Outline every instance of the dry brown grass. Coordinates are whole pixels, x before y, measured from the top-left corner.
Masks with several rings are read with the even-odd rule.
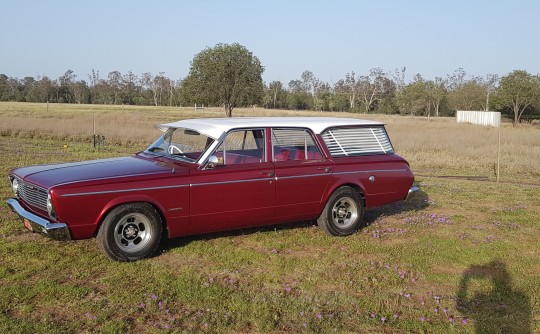
[[[233,110],[233,116],[327,116],[365,118],[380,120],[388,124],[387,128],[397,153],[405,157],[410,163],[415,173],[427,175],[446,175],[479,176],[494,180],[496,173],[498,128],[456,123],[454,118],[432,118],[429,122],[424,118],[415,118],[392,115],[369,115],[345,113],[325,113],[309,111],[270,110],[259,108],[244,108]],[[221,108],[205,108],[203,113],[192,108],[50,104],[48,108],[46,104],[15,103],[0,103],[0,135],[5,136],[15,136],[90,141],[93,133],[93,120],[95,116],[96,133],[105,136],[107,144],[132,145],[130,144],[144,145],[150,143],[160,134],[155,125],[186,118],[221,117],[225,114]],[[501,180],[509,182],[540,183],[540,128],[532,126],[520,126],[515,128],[508,124],[503,124],[501,131]]]

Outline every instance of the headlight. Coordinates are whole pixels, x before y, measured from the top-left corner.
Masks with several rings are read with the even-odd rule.
[[[55,212],[54,211],[54,207],[53,207],[51,198],[50,193],[47,198],[47,210],[50,216],[50,217],[55,218],[56,216]]]
[[[13,178],[11,183],[12,187],[12,189],[14,193],[17,196],[18,195],[18,191],[19,183],[17,179],[15,178]]]

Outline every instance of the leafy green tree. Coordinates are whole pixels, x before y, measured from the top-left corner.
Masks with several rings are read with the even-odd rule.
[[[496,95],[496,99],[499,106],[503,108],[510,108],[514,116],[514,126],[519,123],[524,112],[528,109],[533,107],[540,99],[540,79],[538,75],[532,75],[523,70],[516,70],[501,78],[499,88]]]
[[[429,81],[425,84],[427,84],[427,92],[429,96],[431,103],[435,110],[435,116],[438,118],[441,104],[446,95],[446,81],[440,77],[436,77],[434,81]],[[428,115],[429,117],[429,112]]]
[[[264,107],[270,109],[283,109],[287,108],[287,99],[288,91],[284,88],[282,83],[279,81],[272,81],[265,90],[265,94],[263,100]]]
[[[449,91],[448,96],[449,103],[451,108],[455,110],[484,110],[487,92],[485,87],[480,83],[476,80],[469,80],[461,85]]]
[[[428,85],[418,73],[413,82],[409,83],[400,90],[396,97],[396,103],[401,114],[405,114],[409,113],[413,116],[427,112],[429,105],[430,107],[431,102]]]
[[[243,46],[237,43],[231,44],[220,44],[212,48],[207,48],[193,57],[189,74],[183,81],[183,87],[184,95],[189,97],[192,101],[221,105],[224,107],[226,116],[231,118],[233,107],[242,106],[259,103],[263,95],[263,87],[262,74],[264,69],[258,58]]]

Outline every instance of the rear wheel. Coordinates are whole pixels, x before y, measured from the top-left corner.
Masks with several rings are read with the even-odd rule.
[[[338,188],[330,197],[323,211],[317,221],[319,227],[329,235],[338,236],[342,236],[349,235],[357,231],[362,222],[364,210],[363,201],[358,191],[345,185],[344,187]]]
[[[118,261],[134,261],[149,257],[154,253],[158,246],[162,237],[163,227],[160,215],[153,206],[147,203],[130,203],[116,207],[107,215],[102,224],[97,235],[97,241],[99,246],[109,258]]]

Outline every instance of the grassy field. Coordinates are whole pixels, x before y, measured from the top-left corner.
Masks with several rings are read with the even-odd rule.
[[[165,242],[155,258],[134,263],[111,262],[101,254],[94,240],[58,242],[27,232],[4,202],[12,193],[6,179],[0,186],[0,333],[194,333],[540,333],[540,252],[538,240],[540,233],[540,128],[503,126],[501,133],[501,183],[495,183],[494,166],[497,154],[497,129],[455,123],[452,119],[425,120],[393,116],[338,114],[243,109],[232,111],[237,116],[326,115],[378,119],[386,122],[396,152],[408,159],[422,189],[412,200],[368,211],[365,227],[353,236],[340,238],[326,236],[310,222],[177,239]],[[10,168],[25,165],[92,159],[130,154],[142,149],[160,133],[153,125],[182,118],[223,115],[220,109],[208,109],[195,115],[193,109],[54,105],[25,104],[0,102],[0,174],[5,176]],[[98,151],[92,149],[90,140],[95,116],[96,132],[105,136],[107,144]]]

